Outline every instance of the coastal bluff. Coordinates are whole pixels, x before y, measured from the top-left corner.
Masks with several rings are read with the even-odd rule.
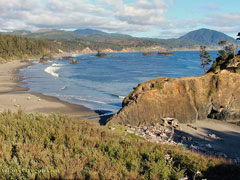
[[[223,70],[217,73],[208,73],[202,76],[196,77],[170,78],[162,77],[139,84],[134,91],[130,93],[128,97],[125,98],[122,104],[122,109],[110,119],[110,122],[135,125],[153,125],[158,122],[163,118],[169,117],[178,119],[180,123],[191,123],[209,118],[221,120],[233,120],[240,119],[240,74],[229,72],[231,71]]]

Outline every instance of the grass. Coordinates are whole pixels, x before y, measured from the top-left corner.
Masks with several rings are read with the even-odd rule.
[[[156,82],[155,84],[154,82],[153,88],[158,90],[162,90],[164,87],[162,82]]]
[[[7,111],[0,114],[0,179],[177,179],[186,176],[193,178],[198,170],[203,172],[203,178],[210,177],[212,171],[215,172],[217,167],[225,164],[225,160],[206,157],[175,146],[160,145],[148,142],[134,136],[128,134],[125,127],[116,125],[113,129],[108,126],[101,127],[76,120],[66,116],[53,114],[48,116],[40,114],[26,114],[20,111],[17,114]],[[239,167],[229,164],[236,169],[235,173],[225,174],[236,178],[240,171]],[[170,154],[171,160],[165,160],[165,154]],[[225,172],[231,167],[224,168]]]

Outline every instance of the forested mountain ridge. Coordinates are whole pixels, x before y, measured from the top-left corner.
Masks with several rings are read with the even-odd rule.
[[[149,38],[141,38],[135,37],[125,34],[112,33],[104,32],[99,30],[91,29],[79,29],[72,31],[68,31],[52,29],[41,29],[35,32],[25,31],[24,30],[20,31],[7,32],[7,34],[33,38],[51,40],[51,41],[55,40],[63,42],[73,42],[71,43],[89,44],[94,48],[95,44],[97,47],[100,44],[105,47],[108,44],[107,48],[112,48],[118,50],[124,48],[129,48],[135,46],[146,46],[146,47],[158,45],[163,47],[167,49],[195,49],[202,45],[206,45],[212,48],[218,46],[218,42],[222,40],[237,42],[233,38],[223,33],[214,30],[206,29],[202,28],[188,33],[178,38],[169,39]]]
[[[213,30],[203,28],[198,30],[192,31],[184,35],[177,39],[180,40],[189,40],[194,41],[202,45],[218,45],[218,41],[219,42],[223,40],[236,42],[237,41],[233,38],[221,32],[220,32]]]
[[[156,51],[156,47],[159,49],[179,50],[181,49],[185,50],[190,49],[198,49],[200,45],[206,45],[210,48],[217,48],[219,41],[223,40],[236,42],[233,38],[223,33],[217,31],[206,29],[201,29],[187,33],[187,34],[176,39],[141,38],[133,37],[129,35],[113,33],[109,33],[92,29],[80,29],[73,31],[68,31],[52,29],[40,29],[40,30],[33,32],[22,30],[2,33],[0,41],[0,58],[10,60],[8,59],[21,58],[31,56],[40,56],[46,52],[57,53],[61,53],[65,52],[70,53],[78,53],[82,51],[86,48],[92,51],[102,50],[125,51],[142,51],[146,50],[151,51]]]

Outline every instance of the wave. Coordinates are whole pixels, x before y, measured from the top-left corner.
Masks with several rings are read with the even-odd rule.
[[[55,72],[60,69],[62,65],[58,64],[52,64],[52,65],[44,69],[44,71],[50,74],[55,77],[60,77],[58,76],[60,75]]]
[[[110,94],[111,96],[116,97],[120,99],[124,99],[126,97],[114,94]]]
[[[68,87],[64,86],[60,89],[63,90],[64,90]]]
[[[78,98],[75,97],[76,100],[82,101],[95,103],[102,104],[108,104],[106,102],[95,100],[82,98],[76,97]]]

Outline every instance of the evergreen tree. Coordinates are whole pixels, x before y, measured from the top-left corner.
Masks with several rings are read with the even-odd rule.
[[[239,37],[236,39],[240,41],[240,31],[237,36]]]
[[[207,67],[212,60],[210,59],[210,55],[208,51],[206,51],[206,46],[200,46],[200,57],[202,64],[201,64],[205,73],[207,72]]]
[[[238,36],[236,40],[240,41],[240,31],[237,36]],[[240,49],[238,52],[238,55],[240,55]],[[239,46],[238,47],[239,49]]]
[[[225,44],[226,46],[227,41],[223,40],[218,43],[221,47],[222,45],[223,51],[225,48]]]

